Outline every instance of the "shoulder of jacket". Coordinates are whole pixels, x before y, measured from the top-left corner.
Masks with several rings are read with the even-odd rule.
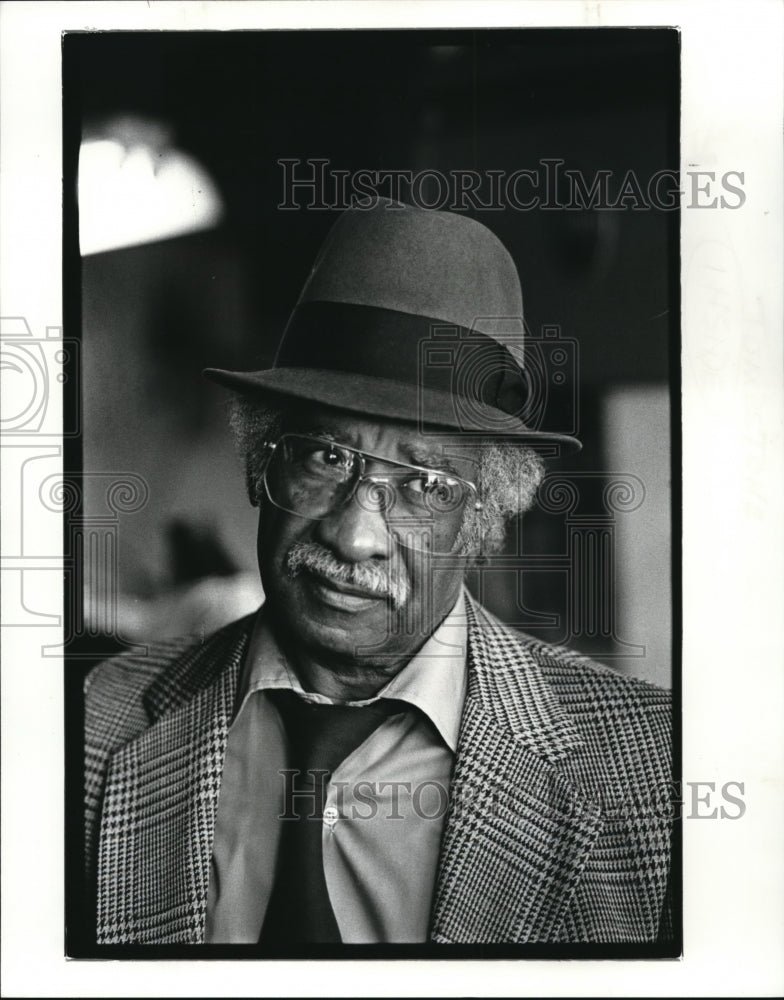
[[[96,774],[109,753],[142,734],[154,720],[156,706],[149,700],[156,688],[194,694],[200,685],[209,674],[222,667],[222,655],[228,645],[237,645],[239,638],[247,633],[253,614],[218,630],[205,640],[191,635],[164,642],[150,643],[139,649],[123,653],[99,664],[88,675],[85,682],[84,711],[85,752]],[[180,683],[183,670],[189,679],[184,686]]]
[[[194,646],[200,640],[194,635],[186,635],[171,640],[147,643],[138,648],[120,653],[96,665],[88,674],[84,683],[85,696],[88,702],[109,690],[119,695],[124,690],[131,698],[136,691],[140,693],[173,662]]]
[[[208,650],[211,644],[220,642],[222,638],[231,638],[241,633],[249,626],[250,615],[226,625],[206,638],[195,634],[187,634],[170,640],[149,642],[136,649],[121,653],[96,665],[88,674],[84,683],[85,700],[89,709],[90,703],[108,696],[120,700],[140,698],[157,679],[181,659],[194,653],[197,648]]]
[[[487,629],[483,643],[487,661],[482,668],[485,673],[501,672],[496,688],[506,700],[531,698],[534,691],[539,705],[546,705],[549,716],[569,720],[579,744],[573,757],[563,763],[564,773],[591,794],[606,794],[608,783],[629,786],[641,783],[646,787],[662,787],[671,775],[672,745],[672,712],[670,692],[647,681],[625,675],[574,650],[541,641],[503,624],[489,612],[475,606],[478,628]]]
[[[533,658],[543,677],[561,702],[570,711],[589,700],[595,712],[596,703],[600,702],[611,710],[621,703],[644,710],[669,712],[671,707],[671,692],[647,680],[623,674],[609,666],[570,648],[545,642],[503,623],[489,611],[474,602],[474,607],[480,627],[489,627],[494,638],[520,648],[519,669],[525,669],[526,662]]]

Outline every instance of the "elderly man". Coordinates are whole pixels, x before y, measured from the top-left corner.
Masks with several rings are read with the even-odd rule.
[[[251,502],[259,507],[258,560],[266,600],[259,612],[201,641],[150,647],[147,657],[120,657],[93,670],[86,693],[87,865],[95,889],[98,943],[245,943],[265,954],[293,954],[314,944],[367,943],[652,942],[670,937],[669,818],[657,798],[670,781],[669,704],[666,692],[501,626],[463,587],[466,568],[502,541],[505,521],[528,507],[543,474],[540,445],[576,446],[574,439],[529,429],[522,421],[522,303],[516,267],[491,231],[464,217],[381,202],[340,216],[324,245],[289,321],[274,368],[257,372],[206,372],[236,393],[232,422],[245,463]]]

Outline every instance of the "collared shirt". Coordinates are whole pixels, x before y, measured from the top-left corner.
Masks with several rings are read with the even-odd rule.
[[[450,780],[467,682],[467,633],[465,599],[462,592],[454,608],[413,659],[373,698],[351,704],[364,705],[385,697],[409,703],[411,710],[389,718],[334,770],[327,788],[321,835],[325,879],[342,940],[347,943],[426,942],[440,843],[448,802]],[[216,821],[207,912],[206,941],[210,943],[256,943],[273,885],[285,789],[286,743],[280,716],[265,691],[288,687],[309,701],[325,704],[333,701],[317,693],[304,691],[274,637],[262,609],[257,618],[239,688],[238,708],[229,731]]]

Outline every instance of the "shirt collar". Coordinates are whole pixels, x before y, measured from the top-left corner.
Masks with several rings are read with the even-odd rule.
[[[372,698],[349,703],[356,705],[365,705],[382,698],[395,698],[416,706],[430,719],[452,752],[456,751],[461,716],[467,688],[467,628],[465,595],[462,587],[457,602],[441,624],[404,668],[396,675]],[[315,692],[305,692],[276,640],[262,607],[257,615],[240,684],[238,700],[238,710],[253,692],[278,688],[292,689],[308,701],[331,705],[334,700]]]

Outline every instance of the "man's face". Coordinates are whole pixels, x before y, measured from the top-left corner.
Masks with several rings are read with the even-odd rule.
[[[262,583],[275,623],[289,643],[339,670],[373,667],[382,673],[394,674],[417,650],[451,610],[459,594],[467,559],[466,555],[436,555],[404,545],[389,528],[384,510],[364,500],[362,487],[352,499],[331,509],[323,519],[316,520],[283,511],[263,497],[258,536],[258,554]],[[369,420],[325,407],[303,405],[297,415],[287,419],[283,431],[322,438],[394,461],[448,471],[475,482],[477,448],[460,443],[459,434],[449,438],[421,435],[412,424],[380,419]],[[456,541],[466,506],[439,514],[440,537]],[[386,581],[381,593],[374,593],[366,579]],[[381,469],[368,458],[365,471],[371,475]]]

